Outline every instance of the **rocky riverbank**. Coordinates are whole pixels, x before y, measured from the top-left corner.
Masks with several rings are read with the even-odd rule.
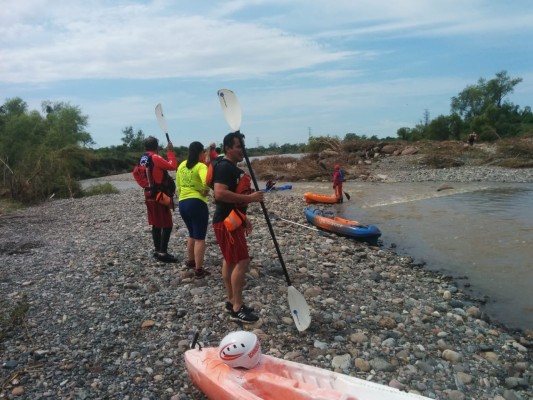
[[[196,331],[205,345],[217,346],[223,335],[243,327],[229,320],[224,308],[225,294],[219,269],[220,255],[214,236],[209,231],[206,264],[212,275],[204,280],[194,280],[185,266],[185,232],[179,214],[174,217],[177,227],[169,248],[179,257],[179,264],[161,264],[150,258],[151,240],[141,193],[131,188],[114,195],[55,201],[0,217],[0,296],[13,303],[26,297],[29,304],[26,323],[16,326],[0,344],[0,398],[57,399],[200,399],[204,397],[190,385],[182,357]],[[463,294],[449,277],[432,273],[393,252],[333,235],[321,234],[296,224],[285,222],[278,217],[305,225],[300,189],[296,183],[293,191],[269,193],[265,201],[293,284],[306,297],[314,319],[308,331],[297,332],[288,309],[286,283],[259,206],[249,209],[255,229],[249,237],[252,261],[245,291],[246,301],[259,312],[260,322],[246,327],[260,336],[264,353],[337,371],[439,399],[530,399],[533,381],[532,332],[513,332],[487,320],[477,303]],[[400,172],[384,168],[377,173],[386,176],[381,180],[422,179],[424,171]],[[498,170],[491,175],[514,179],[519,173],[523,182],[531,182],[531,170]]]
[[[533,183],[533,168],[514,169],[491,166],[474,166],[470,165],[457,168],[445,168],[435,169],[421,168],[416,163],[420,158],[417,154],[412,156],[390,157],[384,158],[370,167],[370,179],[375,181],[394,182],[486,182],[513,183]]]

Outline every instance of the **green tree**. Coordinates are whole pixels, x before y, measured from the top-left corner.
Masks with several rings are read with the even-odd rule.
[[[51,147],[56,148],[60,148],[67,145],[74,144],[81,144],[85,147],[94,144],[92,137],[85,129],[88,123],[88,116],[82,115],[79,107],[73,106],[67,103],[59,102],[53,103],[46,101],[42,103],[42,108],[46,115],[46,121],[48,125],[47,129],[46,140]]]
[[[63,103],[43,102],[44,116],[36,111],[28,111],[26,103],[19,98],[9,99],[0,107],[0,162],[3,180],[0,184],[4,193],[8,193],[13,199],[25,202],[31,202],[41,200],[54,193],[59,196],[75,196],[81,191],[77,180],[88,162],[90,149],[83,147],[93,142],[91,136],[85,129],[89,117],[82,115],[79,108]]]
[[[457,113],[467,121],[484,113],[488,107],[492,105],[498,108],[502,107],[504,97],[512,93],[515,87],[518,83],[522,82],[522,78],[512,78],[508,76],[506,71],[501,71],[497,73],[495,78],[487,81],[483,78],[479,79],[476,85],[467,86],[458,96],[452,97],[451,104],[451,109],[452,113]]]
[[[440,116],[430,122],[427,128],[427,138],[433,140],[438,140],[440,141],[449,140],[452,135],[451,124],[451,117],[447,116],[440,115]]]
[[[410,140],[411,132],[411,128],[406,127],[402,127],[397,130],[397,135],[399,139],[407,141]]]
[[[354,140],[358,140],[361,138],[355,133],[347,133],[344,138],[343,140],[346,141]]]
[[[486,94],[491,104],[495,105],[496,107],[500,108],[502,105],[503,98],[514,91],[514,87],[524,79],[520,78],[512,78],[507,75],[507,71],[504,70],[496,73],[496,78],[489,80],[486,84]]]
[[[129,149],[135,151],[143,151],[144,145],[145,136],[142,130],[138,130],[135,134],[131,125],[122,129],[123,136],[121,139],[125,146]]]

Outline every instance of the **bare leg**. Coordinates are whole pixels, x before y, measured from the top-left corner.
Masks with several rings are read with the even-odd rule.
[[[231,283],[233,294],[233,299],[232,303],[233,305],[233,309],[235,312],[239,310],[243,304],[243,298],[242,294],[245,282],[245,275],[248,269],[250,261],[249,257],[248,259],[240,260],[235,266],[232,272],[231,277]]]
[[[231,265],[227,264],[225,260],[223,260],[222,271],[223,282],[227,292],[228,300],[231,303],[233,303],[233,297],[232,274],[236,266],[235,263]]]
[[[203,268],[205,251],[206,246],[205,244],[205,240],[199,240],[193,239],[194,243],[194,257],[193,259],[195,260],[196,270],[199,270]]]
[[[195,259],[194,248],[194,244],[195,240],[193,238],[189,237],[187,240],[187,261],[194,261]]]

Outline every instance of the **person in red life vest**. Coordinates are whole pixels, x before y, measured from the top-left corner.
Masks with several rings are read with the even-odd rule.
[[[338,203],[342,203],[343,201],[343,192],[342,187],[344,179],[343,177],[343,173],[340,168],[340,167],[337,163],[334,168],[333,181],[333,188],[335,191],[335,196],[337,197]]]
[[[145,153],[151,160],[151,166],[147,169],[151,183],[151,187],[145,189],[145,200],[148,218],[148,222],[152,227],[152,235],[154,247],[153,257],[163,262],[172,263],[177,262],[177,258],[168,253],[168,245],[173,226],[171,207],[161,203],[157,199],[157,194],[163,193],[170,198],[171,202],[175,192],[175,184],[172,178],[169,176],[168,171],[176,169],[178,165],[173,146],[170,141],[167,146],[167,160],[158,154],[159,148],[159,144],[156,138],[149,136],[145,141]]]
[[[250,261],[247,243],[245,235],[251,233],[252,225],[246,218],[247,204],[255,202],[261,202],[263,198],[263,193],[259,191],[255,192],[251,190],[251,178],[236,165],[244,159],[243,146],[243,135],[237,132],[233,132],[224,137],[223,144],[224,158],[215,165],[213,172],[214,195],[216,208],[213,217],[213,228],[223,256],[222,273],[224,283],[227,293],[226,309],[230,312],[231,319],[247,323],[253,323],[259,319],[250,307],[245,306],[242,293],[245,282],[245,277]]]
[[[205,164],[208,165],[215,159],[217,158],[219,154],[216,150],[216,143],[211,143],[208,148],[205,160]]]
[[[200,159],[201,163],[202,162],[209,167],[209,163],[210,165],[212,163],[214,159],[218,157],[218,152],[214,149],[217,147],[216,143],[211,143],[205,152]]]

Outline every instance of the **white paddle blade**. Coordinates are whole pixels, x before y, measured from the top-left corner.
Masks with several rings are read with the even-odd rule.
[[[306,330],[309,326],[311,322],[311,317],[309,308],[307,303],[305,299],[301,293],[292,286],[288,286],[288,300],[291,313],[297,328],[300,332]]]
[[[157,106],[155,108],[155,114],[159,124],[164,133],[168,133],[168,128],[165,117],[164,116],[161,104],[157,104]]]
[[[240,106],[237,98],[234,92],[228,89],[221,89],[217,92],[220,103],[222,109],[226,120],[231,129],[235,131],[239,131],[241,126],[242,119],[242,115]]]

